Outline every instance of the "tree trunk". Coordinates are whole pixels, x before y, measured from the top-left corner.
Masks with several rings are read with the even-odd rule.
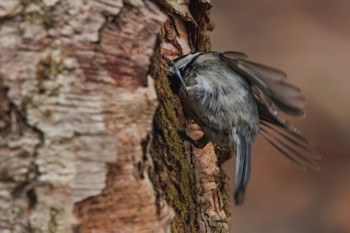
[[[33,0],[0,1],[0,232],[132,232],[228,232],[228,203],[225,175],[221,172],[212,144],[201,150],[193,148],[189,143],[181,141],[176,132],[179,127],[185,127],[193,137],[200,135],[199,127],[185,119],[178,100],[166,76],[165,65],[159,54],[173,57],[193,51],[209,49],[209,39],[205,34],[210,28],[209,14],[210,2],[205,0],[177,3],[173,1],[109,0]],[[173,85],[179,80],[170,80]]]

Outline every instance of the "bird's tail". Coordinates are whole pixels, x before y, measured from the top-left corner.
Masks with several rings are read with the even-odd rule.
[[[236,205],[242,204],[244,200],[244,196],[245,190],[248,184],[250,179],[251,167],[251,136],[250,132],[247,127],[241,127],[239,128],[235,127],[230,138],[230,142],[232,146],[236,151],[236,177],[235,181],[234,200]]]

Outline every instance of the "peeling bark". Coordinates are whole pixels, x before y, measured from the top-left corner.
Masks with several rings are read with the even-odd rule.
[[[209,49],[210,45],[206,32],[212,28],[209,18],[210,1],[196,1],[177,3],[172,1],[110,0],[73,0],[44,0],[24,1],[15,0],[0,2],[0,232],[7,232],[228,232],[228,218],[225,209],[225,186],[212,144],[202,150],[193,149],[188,143],[183,144],[176,132],[177,127],[183,127],[187,121],[172,87],[177,81],[171,80],[172,86],[166,76],[164,64],[160,59],[160,53],[173,57],[196,50]],[[198,130],[189,130],[190,135],[196,136]]]

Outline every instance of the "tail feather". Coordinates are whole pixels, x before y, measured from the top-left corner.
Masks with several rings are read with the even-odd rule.
[[[234,196],[235,204],[238,205],[243,203],[245,190],[248,184],[250,179],[251,169],[251,142],[249,134],[247,130],[241,129],[237,131],[233,137],[234,141],[234,146],[236,149],[236,174],[235,187]]]

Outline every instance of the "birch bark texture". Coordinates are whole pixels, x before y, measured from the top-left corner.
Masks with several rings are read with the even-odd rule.
[[[204,0],[188,1],[94,0],[9,0],[0,2],[0,232],[95,232],[228,232],[228,219],[224,176],[220,170],[211,144],[203,150],[192,149],[191,145],[182,142],[176,133],[176,129],[187,124],[178,101],[165,74],[165,66],[160,53],[173,57],[200,49],[209,49],[209,40],[205,33],[210,28],[209,11],[211,4]],[[195,124],[189,124],[187,128],[196,128]],[[195,129],[188,133],[199,134]]]

